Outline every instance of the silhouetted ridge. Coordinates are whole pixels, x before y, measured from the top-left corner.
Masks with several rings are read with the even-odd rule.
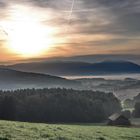
[[[85,75],[95,75],[114,74],[129,74],[140,73],[140,66],[134,63],[127,61],[119,60],[121,61],[105,61],[98,63],[91,63],[81,62],[63,61],[45,62],[41,62],[27,63],[19,64],[8,66],[10,68],[17,70],[29,72],[43,73],[46,74],[55,75],[59,76],[72,75],[80,76]]]

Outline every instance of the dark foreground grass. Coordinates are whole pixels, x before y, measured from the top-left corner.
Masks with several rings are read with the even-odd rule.
[[[87,125],[86,124],[76,125],[67,125],[61,124],[63,125],[47,124],[25,123],[17,122],[0,121],[0,140],[140,140],[140,128],[129,128],[117,127],[99,126],[95,126],[91,124]]]

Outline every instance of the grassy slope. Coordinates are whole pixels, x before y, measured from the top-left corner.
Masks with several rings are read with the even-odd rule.
[[[112,127],[102,126],[84,125],[60,125],[48,124],[22,123],[16,122],[0,121],[0,140],[140,140],[140,128],[130,128]]]

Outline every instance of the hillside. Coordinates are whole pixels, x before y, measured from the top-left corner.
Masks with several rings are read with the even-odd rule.
[[[72,75],[78,76],[99,75],[118,74],[129,74],[140,73],[140,66],[134,63],[126,61],[105,61],[97,63],[76,62],[73,61],[55,61],[51,62],[42,62],[24,63],[7,66],[9,68],[22,71],[31,72],[41,73],[54,75],[61,76],[74,76]]]
[[[5,68],[0,68],[0,88],[3,89],[9,89],[26,88],[33,88],[50,87],[72,87],[79,86],[79,82],[73,81],[74,80],[69,80],[62,78],[54,76],[43,74],[24,72],[14,70]]]
[[[76,80],[82,83],[82,85],[86,85],[86,88],[92,90],[97,90],[105,92],[112,92],[121,100],[127,99],[127,98],[131,99],[139,93],[140,89],[140,80],[136,79],[129,78],[123,79],[112,79],[96,78],[80,78],[82,79],[78,79]]]
[[[77,124],[73,125],[49,124],[42,124],[28,123],[16,122],[0,121],[0,140],[46,140],[110,140],[136,140],[140,139],[140,128],[129,128],[117,127],[97,126],[90,124]]]

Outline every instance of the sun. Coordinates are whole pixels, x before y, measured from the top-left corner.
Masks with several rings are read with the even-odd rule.
[[[14,52],[19,55],[25,57],[30,57],[37,56],[42,54],[49,49],[54,42],[54,37],[53,39],[52,35],[54,31],[53,28],[50,27],[41,23],[38,18],[37,15],[32,14],[32,12],[27,9],[23,8],[25,7],[21,7],[17,6],[19,7],[14,7],[14,10],[11,15],[11,19],[7,21],[3,22],[3,27],[7,33],[8,35],[8,47],[10,51]]]
[[[49,46],[51,43],[51,39],[45,31],[44,31],[45,29],[36,23],[29,21],[30,22],[25,22],[19,23],[21,22],[15,23],[14,22],[15,26],[14,29],[10,32],[9,33],[9,43],[10,49],[24,56],[29,56],[38,55],[42,53],[49,48]]]

